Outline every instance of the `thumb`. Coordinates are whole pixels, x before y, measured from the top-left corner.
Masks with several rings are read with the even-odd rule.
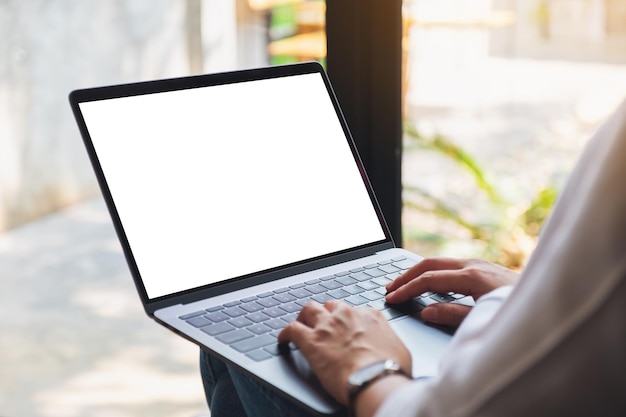
[[[459,326],[464,319],[469,314],[471,307],[459,304],[445,303],[435,304],[428,307],[421,311],[421,316],[424,321],[449,326]]]

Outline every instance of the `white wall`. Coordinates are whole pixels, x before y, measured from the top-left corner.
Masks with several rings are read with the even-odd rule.
[[[0,0],[0,231],[33,219],[62,207],[100,194],[69,107],[67,96],[72,89],[100,85],[188,75],[189,71],[185,18],[187,0],[136,0],[102,1],[67,0]],[[248,13],[243,16],[247,21],[237,23],[244,0],[202,0],[204,72],[262,65],[264,55],[263,16]]]
[[[0,1],[0,91],[0,230],[34,218],[58,208],[95,195],[98,191],[69,108],[67,94],[76,88],[186,73],[187,68],[183,26],[184,2],[163,0],[94,1],[64,0],[51,2],[47,0]]]

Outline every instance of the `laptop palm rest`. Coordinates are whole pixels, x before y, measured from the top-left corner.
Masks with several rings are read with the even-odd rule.
[[[439,362],[452,336],[444,332],[440,328],[432,327],[415,318],[407,316],[393,320],[389,323],[412,353],[413,377],[428,377],[436,375]],[[318,403],[318,410],[325,414],[331,414],[339,410],[340,406],[326,393],[313,373],[309,364],[300,351],[296,350],[284,355],[281,359],[284,372],[282,377],[286,378],[285,384],[276,384],[280,386],[290,386],[297,391],[302,391],[294,397],[300,397],[304,392],[308,391],[312,397],[310,401]],[[295,393],[286,393],[292,395]]]

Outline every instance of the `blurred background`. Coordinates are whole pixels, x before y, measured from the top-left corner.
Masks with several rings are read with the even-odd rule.
[[[89,2],[74,0],[0,0],[0,279],[0,416],[208,416],[197,369],[197,348],[148,320],[141,308],[67,102],[68,92],[78,88],[311,60],[326,63],[325,1],[309,0],[136,0]],[[535,245],[537,235],[577,157],[596,128],[626,96],[626,0],[405,0],[402,6],[402,246],[423,255],[480,256],[513,268],[522,268]]]

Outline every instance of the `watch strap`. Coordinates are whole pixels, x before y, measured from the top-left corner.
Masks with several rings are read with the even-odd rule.
[[[410,378],[410,376],[405,373],[397,362],[391,359],[385,359],[387,360],[378,361],[364,367],[356,371],[349,377],[348,388],[348,416],[352,417],[356,414],[354,408],[357,397],[364,389],[373,383],[387,376],[398,374],[406,376]],[[360,374],[366,374],[365,376],[361,376]]]

